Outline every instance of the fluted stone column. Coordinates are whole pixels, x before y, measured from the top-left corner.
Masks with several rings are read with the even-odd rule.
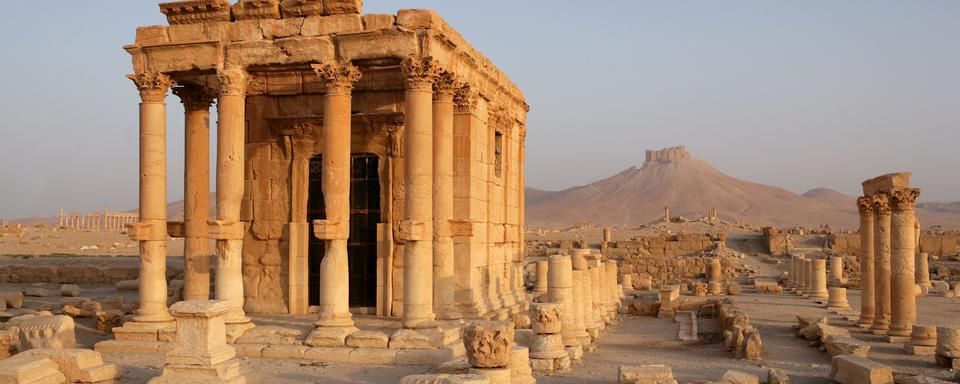
[[[860,223],[859,235],[860,239],[859,262],[861,275],[860,285],[861,291],[861,313],[858,322],[858,326],[864,327],[872,325],[874,319],[876,307],[875,288],[875,272],[874,233],[874,210],[871,197],[860,197],[857,201],[859,211]]]
[[[916,274],[917,284],[928,289],[933,287],[930,279],[929,266],[929,253],[917,253],[916,270]]]
[[[131,239],[140,243],[140,257],[139,290],[140,306],[133,321],[139,323],[152,323],[158,327],[172,326],[174,318],[170,315],[167,305],[166,259],[167,255],[166,146],[166,108],[165,99],[169,89],[174,83],[168,75],[157,73],[143,73],[129,76],[140,92],[140,153],[139,186],[140,222],[132,225],[129,232]]]
[[[548,291],[548,261],[536,261],[535,264],[535,269],[536,279],[534,287],[532,292],[543,294]]]
[[[566,255],[553,255],[548,258],[549,273],[548,271],[548,282],[549,290],[546,302],[557,303],[562,306],[562,314],[561,318],[562,328],[561,332],[565,346],[576,347],[581,346],[581,340],[576,330],[575,311],[575,306],[573,288],[573,270],[571,257]]]
[[[216,198],[216,219],[211,222],[211,237],[217,239],[217,264],[215,284],[215,296],[218,301],[228,301],[232,309],[224,316],[229,332],[234,328],[242,333],[242,328],[253,327],[244,311],[244,297],[242,267],[242,251],[244,232],[244,227],[240,219],[241,204],[244,192],[245,144],[246,121],[245,116],[245,100],[249,75],[244,69],[230,68],[217,72],[220,85],[218,103]]]
[[[599,329],[605,329],[605,316],[604,305],[602,300],[601,289],[602,270],[603,264],[600,260],[601,255],[597,254],[591,254],[584,256],[587,258],[590,275],[591,290],[590,290],[593,316],[596,324]]]
[[[402,64],[406,82],[405,105],[405,172],[404,219],[401,225],[400,236],[405,243],[404,250],[403,325],[407,328],[423,328],[435,326],[435,315],[433,309],[433,253],[432,249],[433,231],[433,114],[432,110],[433,96],[433,86],[440,72],[438,64],[431,59],[408,59]]]
[[[585,346],[591,344],[591,339],[586,327],[586,310],[584,296],[585,291],[584,276],[587,271],[574,267],[572,272],[573,280],[574,312],[574,317],[577,337],[581,338],[581,345]]]
[[[464,85],[450,72],[442,72],[434,85],[433,102],[433,241],[434,289],[434,303],[438,319],[457,319],[461,317],[457,308],[454,294],[457,288],[454,260],[454,244],[451,227],[451,223],[454,218],[453,163],[453,138],[454,108],[453,99],[455,92]]]
[[[324,126],[322,150],[322,189],[324,196],[325,219],[313,221],[315,237],[325,241],[325,253],[320,265],[320,291],[319,318],[315,325],[322,327],[337,327],[352,328],[354,324],[349,308],[349,270],[347,245],[350,232],[350,176],[351,154],[351,106],[353,85],[361,76],[360,71],[350,65],[333,64],[313,65],[316,75],[324,81],[326,93],[323,98],[324,112],[323,122]]]
[[[870,328],[874,333],[885,334],[889,328],[891,313],[891,298],[890,294],[891,274],[891,214],[889,196],[883,192],[872,196],[872,201],[874,205],[874,216],[875,222],[874,226],[875,278],[875,303],[876,307],[874,321]]]
[[[907,188],[891,191],[891,207],[892,211],[891,220],[891,320],[888,335],[894,337],[908,337],[912,332],[912,328],[916,321],[916,298],[915,263],[916,242],[915,237],[915,211],[916,201],[920,193],[920,189]]]
[[[209,241],[209,205],[210,155],[209,128],[210,108],[217,94],[204,87],[195,86],[176,87],[173,91],[180,99],[185,108],[185,156],[184,179],[184,283],[183,296],[184,300],[208,300],[210,296],[210,278],[211,256]]]
[[[843,278],[844,261],[842,256],[831,256],[830,260],[828,284],[832,286],[838,286],[842,284]]]
[[[812,286],[809,294],[811,298],[820,299],[828,298],[827,282],[826,259],[821,258],[812,260],[812,278],[811,280]]]

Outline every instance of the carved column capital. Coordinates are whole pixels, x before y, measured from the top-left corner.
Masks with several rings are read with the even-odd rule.
[[[312,67],[317,77],[325,82],[327,95],[350,95],[352,91],[354,84],[360,79],[362,75],[359,69],[349,64],[342,64],[335,63],[331,64],[313,64]]]
[[[439,74],[436,81],[433,86],[434,95],[433,96],[435,101],[452,101],[457,90],[463,87],[464,83],[453,74],[444,70],[443,72]]]
[[[161,73],[137,73],[126,76],[133,81],[140,93],[142,102],[147,103],[160,103],[164,102],[169,89],[176,84],[168,75]]]
[[[892,211],[903,212],[914,212],[916,207],[916,202],[922,190],[915,188],[904,188],[902,189],[893,190],[890,194],[890,206]]]
[[[885,193],[879,193],[871,196],[875,214],[880,215],[891,215],[890,196]]]
[[[480,95],[468,85],[457,88],[454,94],[454,107],[456,113],[471,113],[475,112],[480,100]]]
[[[868,196],[862,196],[857,198],[857,204],[860,215],[872,215],[874,211],[874,207],[873,205],[872,198]]]
[[[250,80],[250,76],[248,72],[241,68],[229,68],[217,71],[217,77],[220,83],[219,94],[221,96],[245,96]]]
[[[417,91],[432,91],[434,85],[442,71],[438,62],[430,57],[426,58],[418,58],[408,59],[403,62],[401,66],[406,80],[407,89]]]
[[[213,90],[206,87],[194,85],[187,85],[184,86],[173,88],[173,93],[180,98],[181,102],[187,111],[196,110],[208,110],[216,99],[217,93]]]

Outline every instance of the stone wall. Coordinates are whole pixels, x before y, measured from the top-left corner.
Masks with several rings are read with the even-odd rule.
[[[648,280],[654,287],[664,284],[672,284],[685,280],[705,278],[710,258],[716,257],[706,254],[716,249],[725,241],[725,234],[680,234],[638,238],[633,240],[616,242],[606,253],[611,258],[619,260],[621,275],[631,275],[636,288],[648,288],[643,286]],[[726,259],[721,259],[725,278],[733,275],[732,263]]]
[[[790,248],[789,233],[781,231],[774,227],[764,227],[762,230],[762,239],[767,252],[772,256],[783,256],[787,254]]]
[[[955,231],[943,233],[922,233],[920,239],[920,252],[927,253],[933,256],[942,257],[956,255],[958,254],[957,237],[960,233]],[[848,234],[830,234],[827,239],[827,247],[839,253],[856,255],[859,254],[860,240],[858,233],[850,233]]]
[[[692,256],[700,255],[704,252],[717,249],[719,243],[725,242],[726,237],[724,233],[718,234],[692,234],[662,235],[646,237],[638,237],[632,240],[616,242],[606,250],[610,256],[616,258],[630,255],[634,250],[642,248],[655,257]]]
[[[114,284],[120,281],[137,279],[139,275],[139,267],[106,267],[84,266],[54,266],[32,265],[8,265],[0,265],[0,283],[46,283],[69,284]],[[182,269],[167,267],[167,279],[182,279],[183,274]]]

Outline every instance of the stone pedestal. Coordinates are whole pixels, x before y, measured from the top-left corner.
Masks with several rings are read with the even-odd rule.
[[[954,327],[937,326],[936,333],[937,340],[935,354],[936,363],[941,367],[954,370],[960,369],[960,328]]]
[[[533,290],[534,293],[544,294],[548,292],[548,285],[547,281],[548,269],[548,261],[536,261],[535,264],[535,269],[536,279],[535,284]]]
[[[154,384],[168,383],[173,384],[183,384],[226,383],[241,384],[246,382],[245,376],[240,375],[240,362],[235,359],[235,349],[227,344],[224,316],[232,310],[232,304],[226,301],[210,301],[198,300],[175,303],[170,309],[177,321],[177,338],[171,351],[166,354],[165,363],[162,375],[148,382]]]
[[[915,264],[916,241],[915,236],[915,221],[914,213],[917,199],[920,193],[920,189],[905,188],[891,191],[891,283],[890,287],[891,299],[891,320],[888,335],[892,337],[906,337],[911,335],[913,326],[916,321],[916,302],[917,292],[915,277],[916,273]]]
[[[859,236],[860,241],[859,258],[860,270],[861,274],[860,281],[861,305],[860,310],[861,314],[856,324],[860,327],[866,327],[872,325],[875,313],[875,272],[874,249],[874,220],[872,199],[869,197],[859,197],[857,201],[860,221]]]
[[[562,329],[562,305],[553,303],[540,303],[533,306],[533,330],[535,334],[531,341],[529,353],[532,369],[538,372],[566,371],[570,366],[570,358],[564,347],[563,339],[560,333]]]
[[[828,286],[842,286],[844,281],[843,274],[844,267],[843,265],[844,261],[842,256],[831,256],[830,260],[828,282]]]
[[[878,334],[885,334],[889,328],[891,316],[891,214],[889,196],[883,192],[872,196],[872,201],[874,205],[874,243],[875,257],[874,261],[875,281],[875,314],[873,323],[870,328],[871,332]]]
[[[848,309],[850,308],[849,304],[847,300],[847,292],[846,288],[838,287],[829,287],[829,296],[827,304],[827,308],[832,309]]]
[[[526,347],[514,346],[510,348],[511,363],[510,361],[511,375],[511,384],[532,384],[536,383],[536,379],[533,376],[529,358],[529,349]]]
[[[720,258],[711,258],[708,270],[708,293],[712,295],[720,295],[724,293],[724,285],[722,279],[722,264]]]
[[[903,348],[906,353],[914,355],[932,356],[935,354],[937,342],[937,327],[935,326],[913,325],[912,332],[909,341],[905,344]]]
[[[812,268],[811,273],[811,286],[809,294],[810,298],[819,299],[828,298],[827,283],[826,259],[814,259],[811,263]]]

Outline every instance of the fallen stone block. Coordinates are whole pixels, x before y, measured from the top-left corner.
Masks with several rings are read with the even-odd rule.
[[[15,291],[4,291],[0,293],[0,301],[4,301],[7,308],[19,309],[23,306],[24,296],[23,292]]]
[[[815,323],[822,323],[827,324],[827,316],[797,316],[798,324],[797,330],[801,330]]]
[[[118,281],[115,285],[115,289],[122,291],[139,291],[139,282],[138,278],[133,280],[126,280]]]
[[[66,379],[59,369],[55,362],[47,358],[25,354],[20,354],[4,360],[0,360],[0,383],[23,384],[34,384],[63,383]]]
[[[771,368],[768,371],[767,380],[767,384],[789,384],[789,377],[783,369]]]
[[[760,380],[758,376],[748,373],[732,370],[728,370],[719,380],[720,383],[731,384],[760,384]]]
[[[508,367],[511,360],[510,351],[514,338],[514,328],[512,322],[498,321],[475,321],[463,329],[463,337],[468,359],[473,368],[495,368]]]
[[[741,287],[738,283],[732,282],[727,286],[727,294],[733,296],[740,295],[742,291]]]
[[[926,376],[918,376],[904,377],[904,378],[897,376],[895,379],[896,383],[901,384],[953,384],[950,382]]]
[[[834,357],[833,356],[831,372],[829,378],[841,384],[893,384],[894,382],[892,371],[890,367],[873,361],[866,358],[850,355],[839,355]]]
[[[13,355],[19,347],[19,332],[15,330],[0,330],[0,359],[4,359]]]
[[[118,376],[118,371],[116,365],[112,364],[105,364],[100,353],[92,350],[82,349],[34,349],[22,353],[49,359],[56,363],[61,373],[65,376],[67,381],[73,383],[98,383],[116,379]]]
[[[831,356],[846,355],[852,355],[866,358],[871,346],[867,343],[861,341],[849,335],[832,335],[828,337],[826,344],[826,350]]]
[[[622,365],[619,368],[619,373],[618,384],[677,384],[677,381],[674,379],[671,368],[663,365],[628,366]]]
[[[46,311],[38,311],[17,316],[12,318],[3,324],[3,329],[11,329],[14,327],[19,327],[19,325],[25,321],[38,317],[49,316],[53,316],[52,312]]]
[[[123,312],[118,310],[110,310],[106,311],[99,311],[95,313],[96,323],[96,330],[103,332],[111,332],[113,328],[121,327],[123,323]]]
[[[76,297],[80,295],[80,286],[73,284],[65,284],[61,286],[60,291],[61,296],[68,297]]]
[[[53,291],[45,288],[39,287],[29,287],[24,290],[23,294],[26,296],[35,297],[50,297],[56,295]]]
[[[75,331],[75,325],[73,319],[68,316],[60,315],[58,316],[42,316],[24,320],[18,326],[20,330],[20,338],[21,350],[25,350],[47,348],[55,349],[60,348],[71,348],[76,344]]]

